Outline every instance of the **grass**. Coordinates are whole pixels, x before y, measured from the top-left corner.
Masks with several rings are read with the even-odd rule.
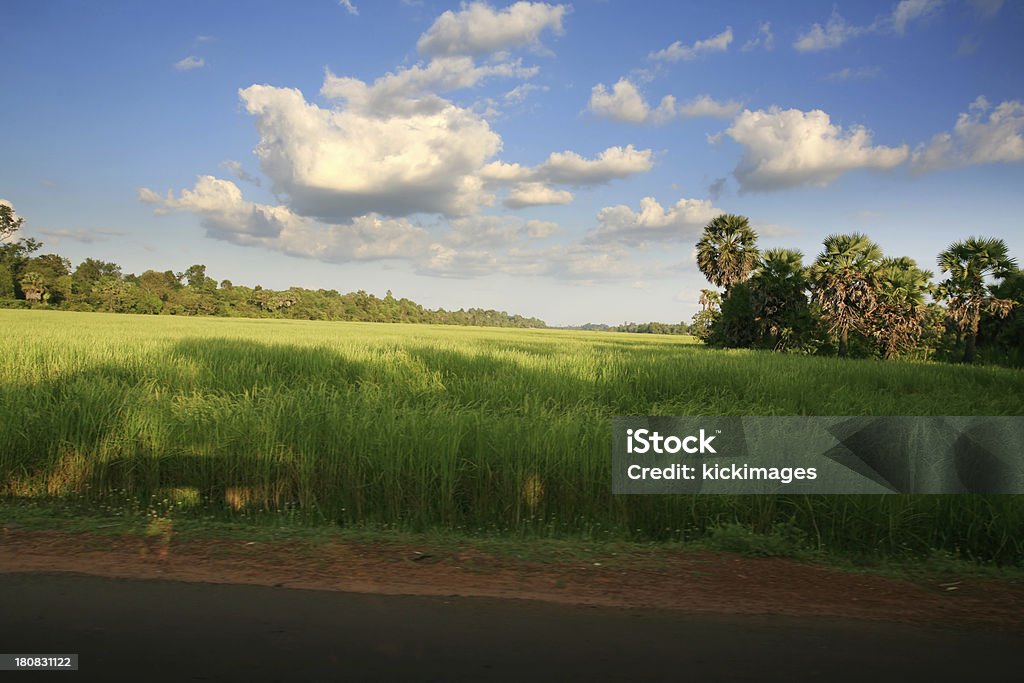
[[[715,539],[729,544],[730,525],[818,552],[925,558],[939,552],[980,562],[1024,565],[1024,503],[1012,496],[611,496],[610,419],[613,415],[1020,415],[1024,372],[1002,368],[861,361],[707,349],[687,338],[545,330],[510,330],[411,325],[128,316],[88,313],[0,310],[0,486],[0,494],[19,500],[61,499],[122,508],[126,505],[156,506],[179,517],[214,512],[226,519],[254,521],[285,515],[292,524],[329,524],[348,529],[437,530],[479,536],[675,542]]]

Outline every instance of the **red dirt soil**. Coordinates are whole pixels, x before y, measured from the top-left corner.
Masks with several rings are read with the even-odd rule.
[[[545,562],[523,560],[471,550],[441,550],[397,544],[268,542],[79,534],[0,528],[0,572],[74,572],[110,577],[260,585],[379,594],[478,596],[536,600],[570,604],[728,614],[762,614],[845,617],[948,626],[972,626],[1024,632],[1024,582],[975,578],[940,580],[919,583],[845,571],[778,558],[756,558],[718,552],[696,551],[634,553],[610,557],[606,563],[574,559]]]

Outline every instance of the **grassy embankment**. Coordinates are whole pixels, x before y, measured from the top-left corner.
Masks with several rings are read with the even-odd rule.
[[[937,551],[1006,564],[1024,564],[1024,500],[1010,496],[616,496],[610,494],[610,417],[619,414],[712,415],[1021,415],[1024,372],[1000,368],[862,361],[709,350],[685,338],[540,330],[510,330],[378,324],[171,318],[35,311],[0,311],[0,496],[39,500],[53,497],[116,506],[132,503],[178,516],[219,508],[225,517],[287,511],[292,519],[360,528],[452,531],[456,533],[607,540],[693,540],[742,527],[829,552],[894,556],[925,555]]]

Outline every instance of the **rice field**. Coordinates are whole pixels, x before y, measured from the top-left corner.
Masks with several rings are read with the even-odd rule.
[[[1024,564],[1024,500],[1011,496],[620,496],[611,495],[611,416],[616,415],[1022,415],[1024,372],[1003,368],[843,360],[757,352],[710,350],[688,338],[655,335],[385,324],[162,317],[44,311],[0,311],[0,495],[19,498],[163,501],[181,514],[204,509],[237,516],[289,509],[306,522],[370,528],[447,529],[469,533],[641,540],[692,540],[737,523],[760,533],[785,533],[816,549],[885,554],[926,554],[938,550],[985,562]]]

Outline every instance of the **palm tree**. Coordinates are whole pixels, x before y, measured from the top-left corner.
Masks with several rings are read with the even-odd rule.
[[[777,350],[784,349],[786,338],[793,330],[795,321],[807,307],[807,271],[802,264],[803,254],[798,250],[772,248],[763,254],[757,271],[751,280],[755,319],[759,322],[764,334],[770,335],[773,347]]]
[[[927,314],[926,296],[932,289],[930,282],[933,274],[929,271],[919,269],[915,261],[907,257],[883,259],[878,270],[878,284],[877,307],[873,315],[873,335],[878,341],[886,358],[891,359],[915,346],[923,333],[923,324]]]
[[[21,279],[20,283],[22,291],[27,301],[41,301],[45,295],[45,286],[44,279],[40,273],[34,271],[26,273]]]
[[[938,255],[938,264],[942,273],[949,273],[949,278],[940,284],[940,296],[948,302],[949,313],[960,329],[967,333],[963,362],[971,363],[975,360],[978,329],[982,308],[1000,317],[1005,317],[1013,307],[1014,301],[993,297],[985,278],[1002,279],[1016,268],[1016,261],[1009,256],[1006,244],[1002,239],[993,238],[971,237],[964,241],[954,243]]]
[[[697,244],[697,263],[699,268],[711,283],[724,288],[726,299],[732,285],[746,280],[757,265],[759,253],[756,246],[757,234],[750,226],[746,217],[729,214],[723,214],[711,220],[705,227],[703,236]]]
[[[881,248],[862,233],[828,235],[824,241],[824,249],[810,269],[812,290],[825,316],[830,322],[830,332],[839,334],[839,355],[845,358],[848,354],[848,336],[850,329],[865,329],[877,302],[878,270],[882,256]]]

